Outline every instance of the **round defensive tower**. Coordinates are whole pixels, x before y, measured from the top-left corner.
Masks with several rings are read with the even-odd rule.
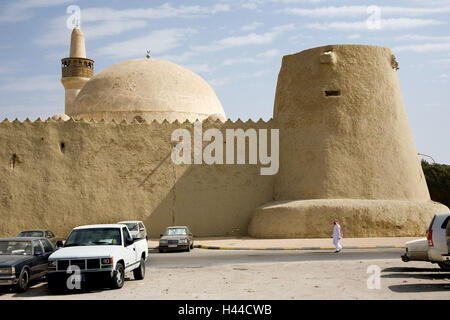
[[[347,236],[420,236],[435,213],[448,210],[445,206],[431,201],[412,136],[402,99],[397,73],[398,65],[391,49],[377,46],[359,45],[331,45],[306,50],[296,54],[284,56],[278,79],[274,109],[274,118],[280,129],[280,169],[275,179],[274,194],[275,201],[257,209],[249,227],[249,234],[259,237],[329,237],[333,218],[340,219]]]

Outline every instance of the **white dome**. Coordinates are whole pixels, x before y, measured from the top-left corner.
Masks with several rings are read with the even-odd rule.
[[[82,89],[75,100],[72,117],[101,120],[102,119],[120,121],[124,119],[131,121],[136,117],[141,117],[148,121],[156,120],[161,121],[165,120],[172,121],[177,120],[181,122],[187,120],[192,121],[205,119],[212,115],[217,116],[220,120],[225,121],[226,117],[221,104],[212,88],[198,75],[185,68],[163,60],[145,59],[136,59],[118,63],[109,67],[90,79]]]

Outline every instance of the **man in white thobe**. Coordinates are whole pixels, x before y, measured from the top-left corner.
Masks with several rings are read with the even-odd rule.
[[[337,219],[334,220],[333,236],[332,234],[333,242],[334,246],[335,244],[336,249],[335,253],[337,253],[341,251],[342,250],[342,246],[340,243],[341,238],[342,240],[343,234],[342,229]]]

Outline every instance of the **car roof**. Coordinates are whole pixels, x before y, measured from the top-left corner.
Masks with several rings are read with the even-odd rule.
[[[51,231],[47,229],[30,229],[28,230],[24,230],[19,233],[26,232],[40,232]]]
[[[142,221],[137,220],[134,220],[130,221],[123,221],[117,222],[117,224],[130,223],[142,223]]]
[[[171,226],[166,229],[175,228],[173,229],[178,228],[184,228],[188,229],[188,227],[186,226]]]
[[[44,237],[11,237],[9,238],[0,238],[0,241],[27,241],[40,240],[47,239]]]
[[[73,229],[76,230],[83,229],[100,228],[121,228],[124,226],[120,224],[98,224],[94,225],[89,225],[79,226]]]

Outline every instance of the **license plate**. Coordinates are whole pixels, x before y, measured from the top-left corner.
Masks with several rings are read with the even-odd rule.
[[[177,247],[177,245],[175,244],[172,244],[168,245],[168,247]]]
[[[12,284],[12,280],[0,280],[0,284]]]

